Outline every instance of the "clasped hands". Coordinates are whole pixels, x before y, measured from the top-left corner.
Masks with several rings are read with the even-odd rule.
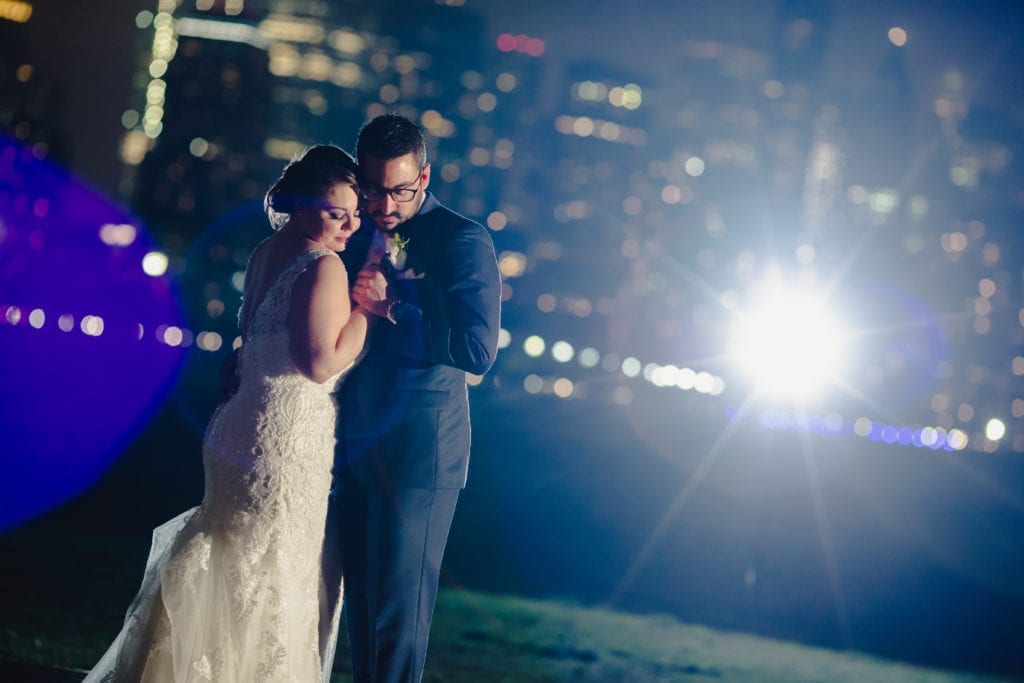
[[[369,264],[358,273],[355,283],[351,291],[351,297],[356,304],[368,312],[376,316],[387,319],[394,301],[390,291],[388,281],[379,265]]]

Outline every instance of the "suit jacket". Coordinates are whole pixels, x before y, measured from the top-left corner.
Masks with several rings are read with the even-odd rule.
[[[389,284],[401,302],[393,311],[396,323],[379,320],[372,331],[367,353],[344,381],[339,392],[339,455],[355,476],[366,484],[390,488],[463,488],[466,483],[470,445],[470,430],[466,373],[482,374],[490,368],[495,358],[499,328],[501,283],[492,241],[484,227],[448,209],[428,193],[418,214],[401,224],[398,231],[408,241],[403,272],[389,272]]]

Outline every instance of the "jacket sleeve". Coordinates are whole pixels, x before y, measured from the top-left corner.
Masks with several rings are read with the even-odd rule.
[[[432,274],[441,298],[439,310],[424,310],[410,302],[399,302],[392,312],[396,327],[405,328],[400,337],[419,340],[400,351],[418,360],[448,365],[473,374],[484,374],[492,365],[496,356],[500,318],[501,283],[492,240],[481,226],[467,222],[443,250],[440,272]]]

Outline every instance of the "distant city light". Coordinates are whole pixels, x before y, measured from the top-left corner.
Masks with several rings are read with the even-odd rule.
[[[19,23],[25,23],[29,21],[33,13],[33,8],[32,3],[15,0],[0,0],[0,19],[4,19]]]
[[[508,33],[504,33],[498,36],[496,43],[499,50],[503,52],[518,52],[534,57],[539,57],[545,52],[545,45],[543,40],[520,34],[514,35]]]
[[[578,363],[585,368],[595,368],[600,361],[600,353],[595,349],[591,347],[588,347],[581,350],[577,357]]]
[[[166,254],[156,251],[151,251],[144,256],[142,262],[143,271],[148,275],[155,277],[163,276],[166,272],[169,264],[169,260]]]
[[[754,378],[760,388],[771,394],[805,395],[814,391],[838,371],[842,357],[842,332],[830,314],[828,303],[808,291],[785,288],[776,281],[757,286],[757,300],[752,308],[740,313],[733,328],[730,345],[731,352],[744,370]]]
[[[82,318],[80,322],[81,331],[89,336],[99,336],[103,333],[104,327],[104,322],[101,317],[93,315],[87,315]]]
[[[640,374],[642,367],[640,361],[633,357],[627,357],[622,361],[621,368],[623,374],[628,377],[635,377]]]
[[[175,29],[178,35],[221,41],[247,44],[260,49],[267,49],[270,43],[269,36],[259,28],[251,25],[239,22],[188,17],[178,18],[175,24]],[[226,14],[232,14],[229,7],[225,7]]]
[[[992,418],[986,423],[985,432],[985,437],[992,441],[999,441],[1006,435],[1006,427],[1004,422],[996,418]]]
[[[574,355],[574,350],[571,344],[561,340],[554,343],[551,348],[552,357],[558,362],[563,363],[570,361]]]
[[[136,226],[129,224],[104,224],[100,229],[99,234],[100,240],[106,244],[112,246],[128,246],[134,243],[138,232]]]
[[[502,349],[506,348],[510,345],[511,341],[511,335],[509,331],[504,328],[499,329],[498,342],[498,349]]]
[[[525,339],[523,347],[526,354],[527,355],[534,358],[541,356],[544,352],[546,345],[542,337],[535,335],[531,335]]]
[[[569,398],[574,393],[574,385],[572,381],[567,378],[561,377],[554,381],[552,388],[554,394],[561,398]]]

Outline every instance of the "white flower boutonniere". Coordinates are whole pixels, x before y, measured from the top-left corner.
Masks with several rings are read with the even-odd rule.
[[[406,248],[409,242],[409,238],[401,235],[397,231],[387,236],[385,240],[385,251],[389,260],[397,272],[404,269],[407,258],[407,253]]]

